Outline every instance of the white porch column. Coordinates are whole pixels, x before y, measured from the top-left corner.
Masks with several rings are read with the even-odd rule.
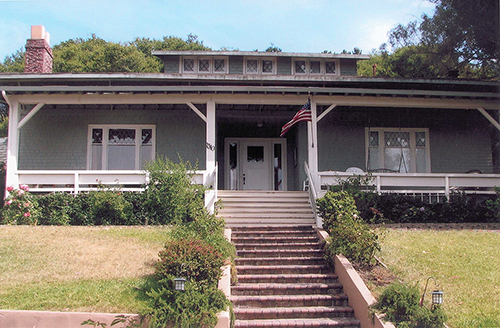
[[[318,170],[318,156],[317,133],[317,103],[311,100],[311,107],[312,121],[307,123],[308,129],[308,163],[311,174],[314,180],[313,182],[316,189],[316,193],[320,191],[319,181]]]
[[[18,126],[19,122],[19,102],[16,100],[12,100],[14,101],[9,102],[9,118],[8,141],[7,156],[6,179],[6,187],[11,186],[15,188],[19,188],[19,180],[16,172],[18,168],[19,140],[19,130]],[[8,193],[4,194],[8,196]]]
[[[216,125],[215,104],[214,100],[207,102],[206,127],[206,170],[211,171],[215,168],[216,158],[216,148],[215,150],[216,142]]]
[[[205,207],[213,214],[215,207],[215,203],[217,199],[217,181],[216,158],[216,123],[215,102],[211,100],[207,102],[206,125],[206,179],[205,184],[211,185],[212,189],[208,190],[205,194]]]

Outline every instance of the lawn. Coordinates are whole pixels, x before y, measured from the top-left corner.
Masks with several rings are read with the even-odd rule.
[[[407,283],[413,284],[418,283],[422,291],[428,277],[434,277],[444,292],[444,308],[448,316],[448,325],[454,328],[485,327],[500,327],[500,232],[486,231],[455,230],[443,231],[421,230],[388,230],[383,241],[381,259],[398,278]],[[435,286],[432,279],[429,283],[428,292],[432,291]],[[426,300],[430,300],[430,293],[427,293]]]
[[[167,227],[100,227],[0,226],[0,309],[138,313],[144,307],[144,303],[135,287],[141,287],[147,275],[153,272],[152,265],[157,259],[158,252],[164,244]],[[448,325],[453,328],[478,327],[500,327],[500,246],[500,232],[455,230],[445,231],[415,230],[389,230],[385,233],[380,258],[398,278],[408,283],[418,283],[423,290],[425,280],[431,276],[436,278],[445,294],[444,307],[449,317]],[[435,287],[431,280],[429,290]]]
[[[145,277],[153,272],[152,265],[157,259],[157,255],[165,240],[166,227],[95,227],[15,226],[0,226],[0,309],[27,310],[110,312],[123,312],[136,313],[142,309],[144,305],[136,288],[145,281]]]

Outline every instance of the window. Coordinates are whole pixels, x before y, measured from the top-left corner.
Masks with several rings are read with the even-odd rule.
[[[245,58],[245,65],[244,72],[247,74],[275,74],[276,70],[275,59],[271,58]]]
[[[430,172],[430,163],[429,142],[428,129],[370,128],[366,128],[367,160],[367,167],[369,170],[382,169],[387,169],[403,173],[421,173]]]
[[[328,75],[332,74],[333,75],[337,75],[337,60],[324,60],[302,59],[295,59],[293,66],[293,74],[300,75],[315,75],[324,74]]]
[[[89,128],[89,137],[88,168],[92,170],[135,170],[142,169],[146,162],[154,159],[155,149],[154,150],[155,130],[155,126],[119,125],[113,125],[101,126],[91,125]]]
[[[181,57],[181,69],[182,73],[227,73],[227,58],[215,57],[216,58],[208,57]]]

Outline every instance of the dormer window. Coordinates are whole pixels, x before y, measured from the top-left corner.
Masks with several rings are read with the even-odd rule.
[[[293,66],[293,73],[297,75],[317,75],[324,74],[328,75],[332,74],[337,75],[337,60],[324,60],[302,59],[295,59]]]
[[[181,65],[182,73],[202,73],[206,74],[211,73],[227,73],[227,58],[215,57],[217,58],[207,57],[182,57],[181,60]]]
[[[273,58],[245,58],[245,67],[244,72],[247,74],[276,74],[276,60]]]

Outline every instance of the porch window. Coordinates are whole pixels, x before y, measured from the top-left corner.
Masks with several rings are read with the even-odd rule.
[[[154,136],[155,126],[117,125],[109,125],[107,126],[89,126],[89,133],[90,137],[89,144],[89,151],[88,168],[92,170],[135,170],[142,169],[147,161],[154,160]]]
[[[429,142],[428,129],[371,128],[366,130],[367,150],[367,166],[368,170],[386,169],[402,173],[424,173],[430,171]]]

